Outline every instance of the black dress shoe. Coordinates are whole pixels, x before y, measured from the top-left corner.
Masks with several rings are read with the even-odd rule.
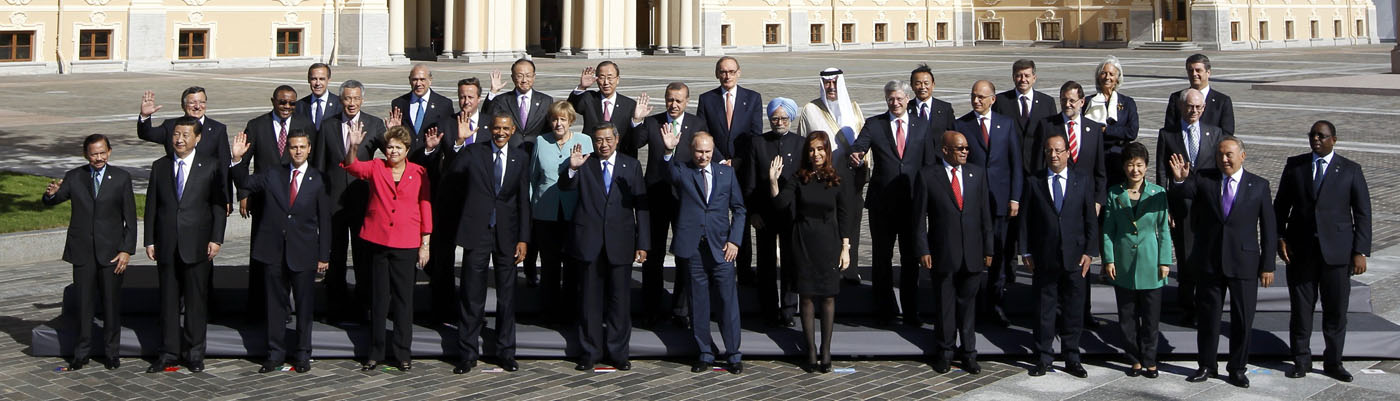
[[[590,362],[578,362],[574,368],[577,371],[590,371],[595,368],[594,364]]]
[[[167,360],[158,360],[150,365],[146,371],[146,373],[159,373],[164,371],[168,367],[175,366],[174,362]]]
[[[951,370],[950,365],[948,360],[944,358],[937,358],[933,363],[933,368],[936,373],[943,374],[947,373]]]
[[[621,361],[615,361],[609,364],[618,370],[623,371],[630,371],[632,368],[631,362],[625,360]]]
[[[198,361],[196,362],[191,362],[188,367],[191,373],[200,373],[204,371],[205,367],[202,361]]]
[[[1324,374],[1327,376],[1335,379],[1342,382],[1352,382],[1354,379],[1353,375],[1341,367],[1336,367],[1334,368],[1328,368],[1324,369]]]
[[[515,372],[519,370],[519,366],[515,359],[504,359],[499,365],[502,369],[508,372]]]
[[[672,316],[671,321],[672,325],[678,328],[686,329],[690,329],[690,320],[683,316]]]
[[[1084,328],[1089,329],[1096,329],[1103,325],[1102,324],[1098,319],[1091,317],[1086,317],[1084,320]]]
[[[1069,374],[1078,378],[1086,378],[1088,374],[1085,368],[1079,363],[1067,363],[1064,371]]]
[[[876,324],[881,327],[893,327],[901,324],[901,320],[897,318],[892,316],[877,318]]]
[[[1158,378],[1159,374],[1158,369],[1144,369],[1142,372],[1142,376],[1149,379],[1153,379]]]
[[[300,361],[293,364],[293,369],[298,373],[306,373],[311,370],[310,361]]]
[[[257,373],[263,374],[272,372],[280,370],[282,363],[280,362],[272,363],[274,362],[266,362],[261,365]]]
[[[696,373],[701,373],[710,370],[710,363],[702,361],[697,361],[691,364],[691,372]]]
[[[71,362],[67,369],[71,371],[79,370],[90,362],[88,358],[84,358],[80,359],[76,359]]]
[[[744,367],[742,362],[734,362],[728,369],[729,373],[734,374],[742,374]]]
[[[1213,378],[1217,375],[1216,371],[1202,368],[1197,370],[1186,378],[1186,381],[1195,383],[1204,382],[1209,379]]]
[[[1291,369],[1285,373],[1285,377],[1290,378],[1301,378],[1305,377],[1310,370],[1310,364],[1301,364],[1295,363]]]
[[[1131,368],[1131,367],[1125,371],[1125,375],[1129,377],[1137,377],[1145,372],[1144,370],[1137,368]]]
[[[1029,376],[1036,377],[1044,376],[1047,371],[1047,367],[1041,364],[1037,364],[1031,368],[1028,372]]]
[[[114,370],[119,369],[121,364],[120,359],[115,357],[110,357],[112,358],[108,358],[106,362],[104,362],[104,367],[108,370]]]
[[[817,371],[820,367],[820,365],[814,362],[806,362],[801,364],[800,363],[800,368],[806,373],[813,373]]]
[[[453,371],[454,374],[464,374],[471,371],[476,365],[476,360],[471,360],[458,363],[454,368]]]
[[[962,363],[964,370],[970,374],[976,375],[981,373],[981,369],[978,363],[975,358],[965,358]]]
[[[369,371],[377,369],[379,365],[377,361],[372,360],[368,360],[362,364],[360,370],[363,371]]]
[[[1242,372],[1230,372],[1226,381],[1235,386],[1242,388],[1249,388],[1250,384],[1249,379],[1246,377],[1245,372],[1241,371]]]
[[[796,323],[794,318],[790,316],[780,318],[775,322],[775,326],[785,328],[792,328],[796,326]]]
[[[991,324],[995,325],[999,327],[1006,328],[1010,326],[1010,322],[1003,314],[999,313],[995,313],[988,317],[987,316],[987,321]]]

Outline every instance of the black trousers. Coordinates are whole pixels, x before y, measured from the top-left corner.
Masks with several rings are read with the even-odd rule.
[[[984,314],[997,314],[1004,317],[1003,304],[1007,286],[1015,281],[1016,255],[1021,254],[1016,248],[1015,218],[1006,216],[993,216],[994,238],[994,254],[991,266],[987,268],[986,288],[984,289],[978,311]]]
[[[738,282],[743,285],[752,285],[761,280],[759,274],[754,267],[754,250],[753,235],[756,230],[746,221],[743,229],[740,247],[734,262],[736,269]]]
[[[440,225],[434,222],[434,232],[430,240],[430,254],[429,267],[425,268],[429,281],[431,319],[437,323],[455,322],[458,317],[458,306],[456,278],[456,255],[455,224],[451,226]]]
[[[1229,360],[1225,369],[1229,372],[1244,372],[1247,368],[1251,338],[1250,334],[1255,310],[1259,283],[1257,278],[1234,279],[1225,277],[1217,272],[1202,272],[1196,294],[1197,333],[1198,345],[1198,363],[1201,368],[1215,370],[1217,366],[1219,337],[1223,304],[1225,292],[1228,291],[1230,302]]]
[[[572,225],[570,221],[556,221],[534,220],[532,231],[533,240],[528,248],[538,250],[541,282],[540,287],[546,305],[566,305],[578,299],[580,277],[583,266],[565,269],[565,247],[569,231]],[[550,307],[546,313],[552,314],[549,318],[557,322],[572,322],[574,309]]]
[[[1297,244],[1291,257],[1294,264],[1288,265],[1287,276],[1290,299],[1290,347],[1295,363],[1310,367],[1312,352],[1310,345],[1313,329],[1314,310],[1321,294],[1323,336],[1326,347],[1323,354],[1325,368],[1337,368],[1342,366],[1341,357],[1345,345],[1347,318],[1349,304],[1351,271],[1348,265],[1329,265],[1323,262],[1315,243],[1308,250]]]
[[[292,361],[309,361],[311,353],[311,344],[313,313],[315,300],[314,287],[316,270],[296,271],[284,265],[265,265],[264,283],[267,289],[266,308],[266,329],[268,353],[267,361],[275,363],[285,361],[289,352],[286,346],[286,320],[293,308],[289,296],[295,300],[295,309],[298,314],[296,321],[296,330],[297,336],[294,348],[290,350]]]
[[[1157,344],[1160,333],[1159,326],[1162,288],[1135,290],[1114,286],[1119,324],[1125,339],[1124,350],[1130,364],[1139,364],[1146,368],[1156,367],[1157,363]]]
[[[977,354],[975,329],[976,307],[977,295],[985,280],[985,272],[969,272],[963,269],[949,273],[936,272],[932,273],[937,311],[937,322],[934,329],[935,340],[938,345],[939,357],[948,360],[953,357],[957,338],[961,336],[961,347],[955,349],[965,357],[975,358]]]
[[[1194,235],[1190,230],[1189,218],[1174,219],[1176,226],[1170,232],[1174,246],[1178,286],[1176,298],[1176,305],[1184,312],[1188,322],[1194,323],[1194,315],[1196,311],[1197,285],[1200,274],[1195,266],[1186,263],[1194,245]]]
[[[253,260],[250,253],[248,260],[247,287],[245,291],[246,304],[244,310],[244,317],[247,323],[254,324],[264,321],[266,317],[267,304],[266,300],[268,292],[264,280],[266,265]],[[257,233],[263,217],[260,206],[263,201],[263,192],[250,194],[246,200],[251,214],[250,233]],[[212,286],[207,291],[212,292]]]
[[[364,318],[368,309],[370,286],[370,263],[366,252],[370,246],[359,238],[359,232],[364,218],[363,213],[356,215],[348,209],[344,209],[332,216],[332,246],[328,268],[323,279],[327,299],[336,301],[327,305],[328,315],[338,319],[349,319],[358,321]],[[357,267],[354,270],[356,286],[354,293],[350,291],[347,278],[348,269],[347,260]]]
[[[643,265],[642,283],[643,313],[655,318],[671,316],[690,317],[688,296],[689,274],[685,266],[687,262],[679,258],[675,258],[676,267],[673,291],[668,300],[664,286],[665,256],[668,252],[667,241],[678,212],[678,202],[672,194],[670,184],[662,184],[648,186],[650,208],[650,240],[651,248],[648,252],[648,259]]]
[[[865,236],[859,233],[864,212],[863,208],[856,208],[855,213],[851,213],[851,222],[857,229],[857,235],[850,237],[850,247],[848,255],[852,267],[842,272],[843,279],[850,280],[856,280],[860,279],[859,269],[854,268],[860,266],[860,251],[861,239]],[[862,192],[868,180],[868,168],[863,167],[852,170],[851,174],[854,179],[850,190],[844,190],[847,197],[847,205],[863,205],[864,196]]]
[[[790,319],[797,313],[798,295],[794,290],[797,278],[796,257],[792,255],[791,223],[784,221],[765,218],[765,228],[757,230],[754,244],[757,252],[757,285],[761,310],[764,316],[784,320]],[[780,251],[782,266],[779,265],[779,255]]]
[[[579,335],[583,361],[594,363],[606,360],[618,362],[628,361],[631,324],[630,308],[631,263],[612,265],[607,262],[605,255],[600,254],[591,262],[574,261],[571,270],[581,271],[582,286],[577,298],[579,309]]]
[[[121,321],[120,292],[124,275],[114,273],[115,265],[108,265],[103,261],[92,260],[82,264],[74,264],[73,275],[78,298],[76,325],[78,336],[73,353],[74,360],[84,360],[91,357],[93,321],[99,294],[103,308],[103,352],[109,358],[119,357]]]
[[[160,310],[163,343],[161,358],[166,361],[178,361],[183,354],[186,361],[192,364],[202,362],[206,348],[208,290],[210,287],[211,261],[206,261],[189,264],[182,262],[177,251],[172,260],[158,261],[159,283],[161,294],[161,305]],[[183,326],[181,319],[181,309],[182,305],[184,310]]]
[[[870,229],[872,237],[872,283],[875,299],[875,316],[879,319],[891,319],[898,315],[902,305],[904,321],[908,324],[919,324],[918,281],[919,270],[923,270],[918,264],[916,252],[912,246],[914,242],[910,227],[907,204],[897,203],[879,206],[880,212],[870,212]],[[899,303],[896,303],[893,287],[894,268],[892,264],[896,244],[900,247],[901,255],[900,262],[901,274]]]
[[[1058,333],[1060,339],[1063,360],[1068,363],[1080,363],[1079,342],[1083,328],[1083,305],[1087,288],[1087,280],[1081,276],[1078,267],[1068,271],[1058,263],[1046,263],[1038,266],[1031,280],[1037,296],[1038,325],[1033,329],[1040,363],[1048,366],[1054,359],[1053,341]]]
[[[497,357],[503,359],[515,359],[515,309],[514,296],[516,288],[517,271],[513,255],[506,255],[496,251],[495,230],[491,228],[489,238],[466,251],[461,268],[462,283],[459,294],[461,309],[458,340],[461,361],[477,361],[481,354],[481,337],[485,322],[485,303],[488,290],[487,271],[489,265],[494,265],[494,280],[496,291],[496,334],[495,349]],[[509,248],[514,249],[514,243]]]
[[[371,307],[371,349],[368,360],[377,361],[393,360],[403,362],[410,361],[413,325],[413,291],[416,278],[417,248],[393,248],[366,242],[371,248],[372,279],[367,283],[372,284]],[[392,316],[394,335],[391,340],[387,338],[386,320]]]

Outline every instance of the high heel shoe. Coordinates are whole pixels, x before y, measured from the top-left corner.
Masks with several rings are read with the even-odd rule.
[[[818,369],[822,374],[830,373],[832,369],[832,366],[830,362],[829,362],[819,365]]]
[[[811,373],[815,372],[818,368],[818,364],[815,362],[806,362],[801,365],[801,369],[806,373]]]

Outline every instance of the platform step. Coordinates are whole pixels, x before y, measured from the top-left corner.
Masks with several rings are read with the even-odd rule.
[[[1200,46],[1192,42],[1146,42],[1134,49],[1139,50],[1155,50],[1178,51],[1194,51],[1203,50]]]

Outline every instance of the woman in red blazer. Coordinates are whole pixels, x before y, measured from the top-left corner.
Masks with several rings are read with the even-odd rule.
[[[399,125],[388,129],[386,133],[385,159],[357,163],[354,152],[364,137],[363,127],[353,127],[349,133],[349,153],[341,165],[350,175],[370,183],[370,198],[359,236],[370,245],[372,294],[371,313],[372,339],[369,359],[361,366],[362,370],[376,369],[380,361],[386,361],[386,333],[385,320],[392,308],[394,319],[394,338],[388,357],[396,362],[392,365],[403,372],[411,369],[410,345],[412,341],[414,262],[421,268],[428,261],[431,226],[430,190],[424,167],[405,160],[413,139],[410,130]]]

